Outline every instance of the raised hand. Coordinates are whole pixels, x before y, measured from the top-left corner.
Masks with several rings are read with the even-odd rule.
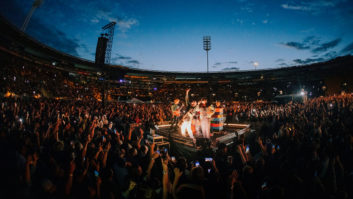
[[[175,178],[180,178],[178,177],[182,176],[183,172],[179,170],[181,169],[177,168],[174,168],[174,172]]]
[[[73,174],[75,170],[76,166],[75,162],[74,161],[73,159],[70,163],[70,169],[69,170],[70,174]]]
[[[103,150],[103,149],[102,145],[99,145],[99,147],[98,152],[102,152]]]
[[[140,130],[140,136],[143,137],[144,132],[142,128],[138,129]]]
[[[91,136],[92,135],[88,134],[87,139],[86,143],[87,141],[87,144],[91,142]]]
[[[33,156],[33,161],[36,162],[38,161],[39,157],[37,153],[34,153]]]
[[[238,172],[235,170],[234,169],[232,173],[229,177],[231,180],[231,185],[234,185],[235,181],[236,182],[238,178]]]
[[[51,124],[53,123],[49,122],[48,127],[50,129],[51,129],[53,125]]]
[[[168,158],[163,159],[162,157],[161,160],[163,171],[168,171]]]
[[[111,147],[111,145],[109,141],[106,147],[106,151],[109,151]]]
[[[60,118],[58,118],[56,123],[56,127],[59,127],[61,125],[62,121]]]
[[[32,155],[28,155],[26,161],[27,166],[28,165],[32,165],[34,163]]]
[[[259,136],[257,139],[257,141],[261,146],[262,144],[262,140]]]
[[[160,154],[156,152],[152,155],[152,159],[157,159],[160,155]]]

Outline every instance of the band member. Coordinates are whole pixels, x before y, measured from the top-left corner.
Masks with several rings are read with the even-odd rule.
[[[204,138],[210,138],[210,119],[214,113],[214,109],[213,106],[211,106],[207,107],[207,100],[208,99],[205,98],[201,99],[201,103],[198,105],[198,109],[200,112],[200,124],[202,134]],[[199,130],[200,128],[199,129],[196,130]]]
[[[223,107],[221,105],[220,101],[217,100],[216,103],[215,112],[212,117],[211,124],[211,131],[214,132],[218,132],[223,130],[224,117],[223,116]]]
[[[178,99],[174,99],[174,101],[172,105],[171,104],[172,118],[171,128],[176,127],[177,127],[178,123],[180,119],[182,106],[179,104],[180,100]]]

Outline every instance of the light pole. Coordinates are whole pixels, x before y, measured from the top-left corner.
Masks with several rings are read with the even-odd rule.
[[[254,60],[253,65],[255,67],[255,71],[259,65],[259,64],[256,60],[255,62]]]
[[[209,72],[209,68],[208,55],[208,51],[211,50],[211,37],[209,36],[204,36],[203,39],[203,48],[206,52],[207,56],[207,73]]]
[[[25,32],[25,31],[32,16],[34,12],[43,2],[43,0],[35,0],[32,5],[31,9],[26,17],[25,21],[24,22],[21,27],[21,31]]]

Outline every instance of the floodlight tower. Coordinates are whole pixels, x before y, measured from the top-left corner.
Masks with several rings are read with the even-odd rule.
[[[32,16],[35,10],[42,4],[44,0],[34,0],[33,4],[32,5],[31,9],[26,17],[26,18],[22,26],[21,27],[21,31],[25,32],[25,31]]]
[[[208,51],[211,50],[211,37],[209,36],[204,36],[203,39],[203,48],[206,52],[207,56],[207,74],[209,71],[209,66],[208,55]]]
[[[106,64],[110,64],[111,53],[113,40],[115,26],[116,24],[116,22],[112,22],[101,28],[107,33],[105,33],[107,40],[108,38],[107,46],[105,54],[105,59],[104,63]]]

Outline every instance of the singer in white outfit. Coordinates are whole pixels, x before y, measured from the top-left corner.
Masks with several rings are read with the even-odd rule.
[[[181,125],[181,132],[182,136],[186,137],[185,136],[185,132],[186,130],[190,138],[194,139],[193,133],[191,127],[191,120],[193,116],[192,115],[189,110],[185,115],[184,115],[182,124]]]
[[[214,110],[213,106],[209,106],[209,107],[206,106],[207,102],[207,98],[206,100],[205,98],[201,100],[201,104],[198,105],[198,109],[200,113],[200,126],[202,134],[204,138],[210,138],[210,119],[214,112]]]

